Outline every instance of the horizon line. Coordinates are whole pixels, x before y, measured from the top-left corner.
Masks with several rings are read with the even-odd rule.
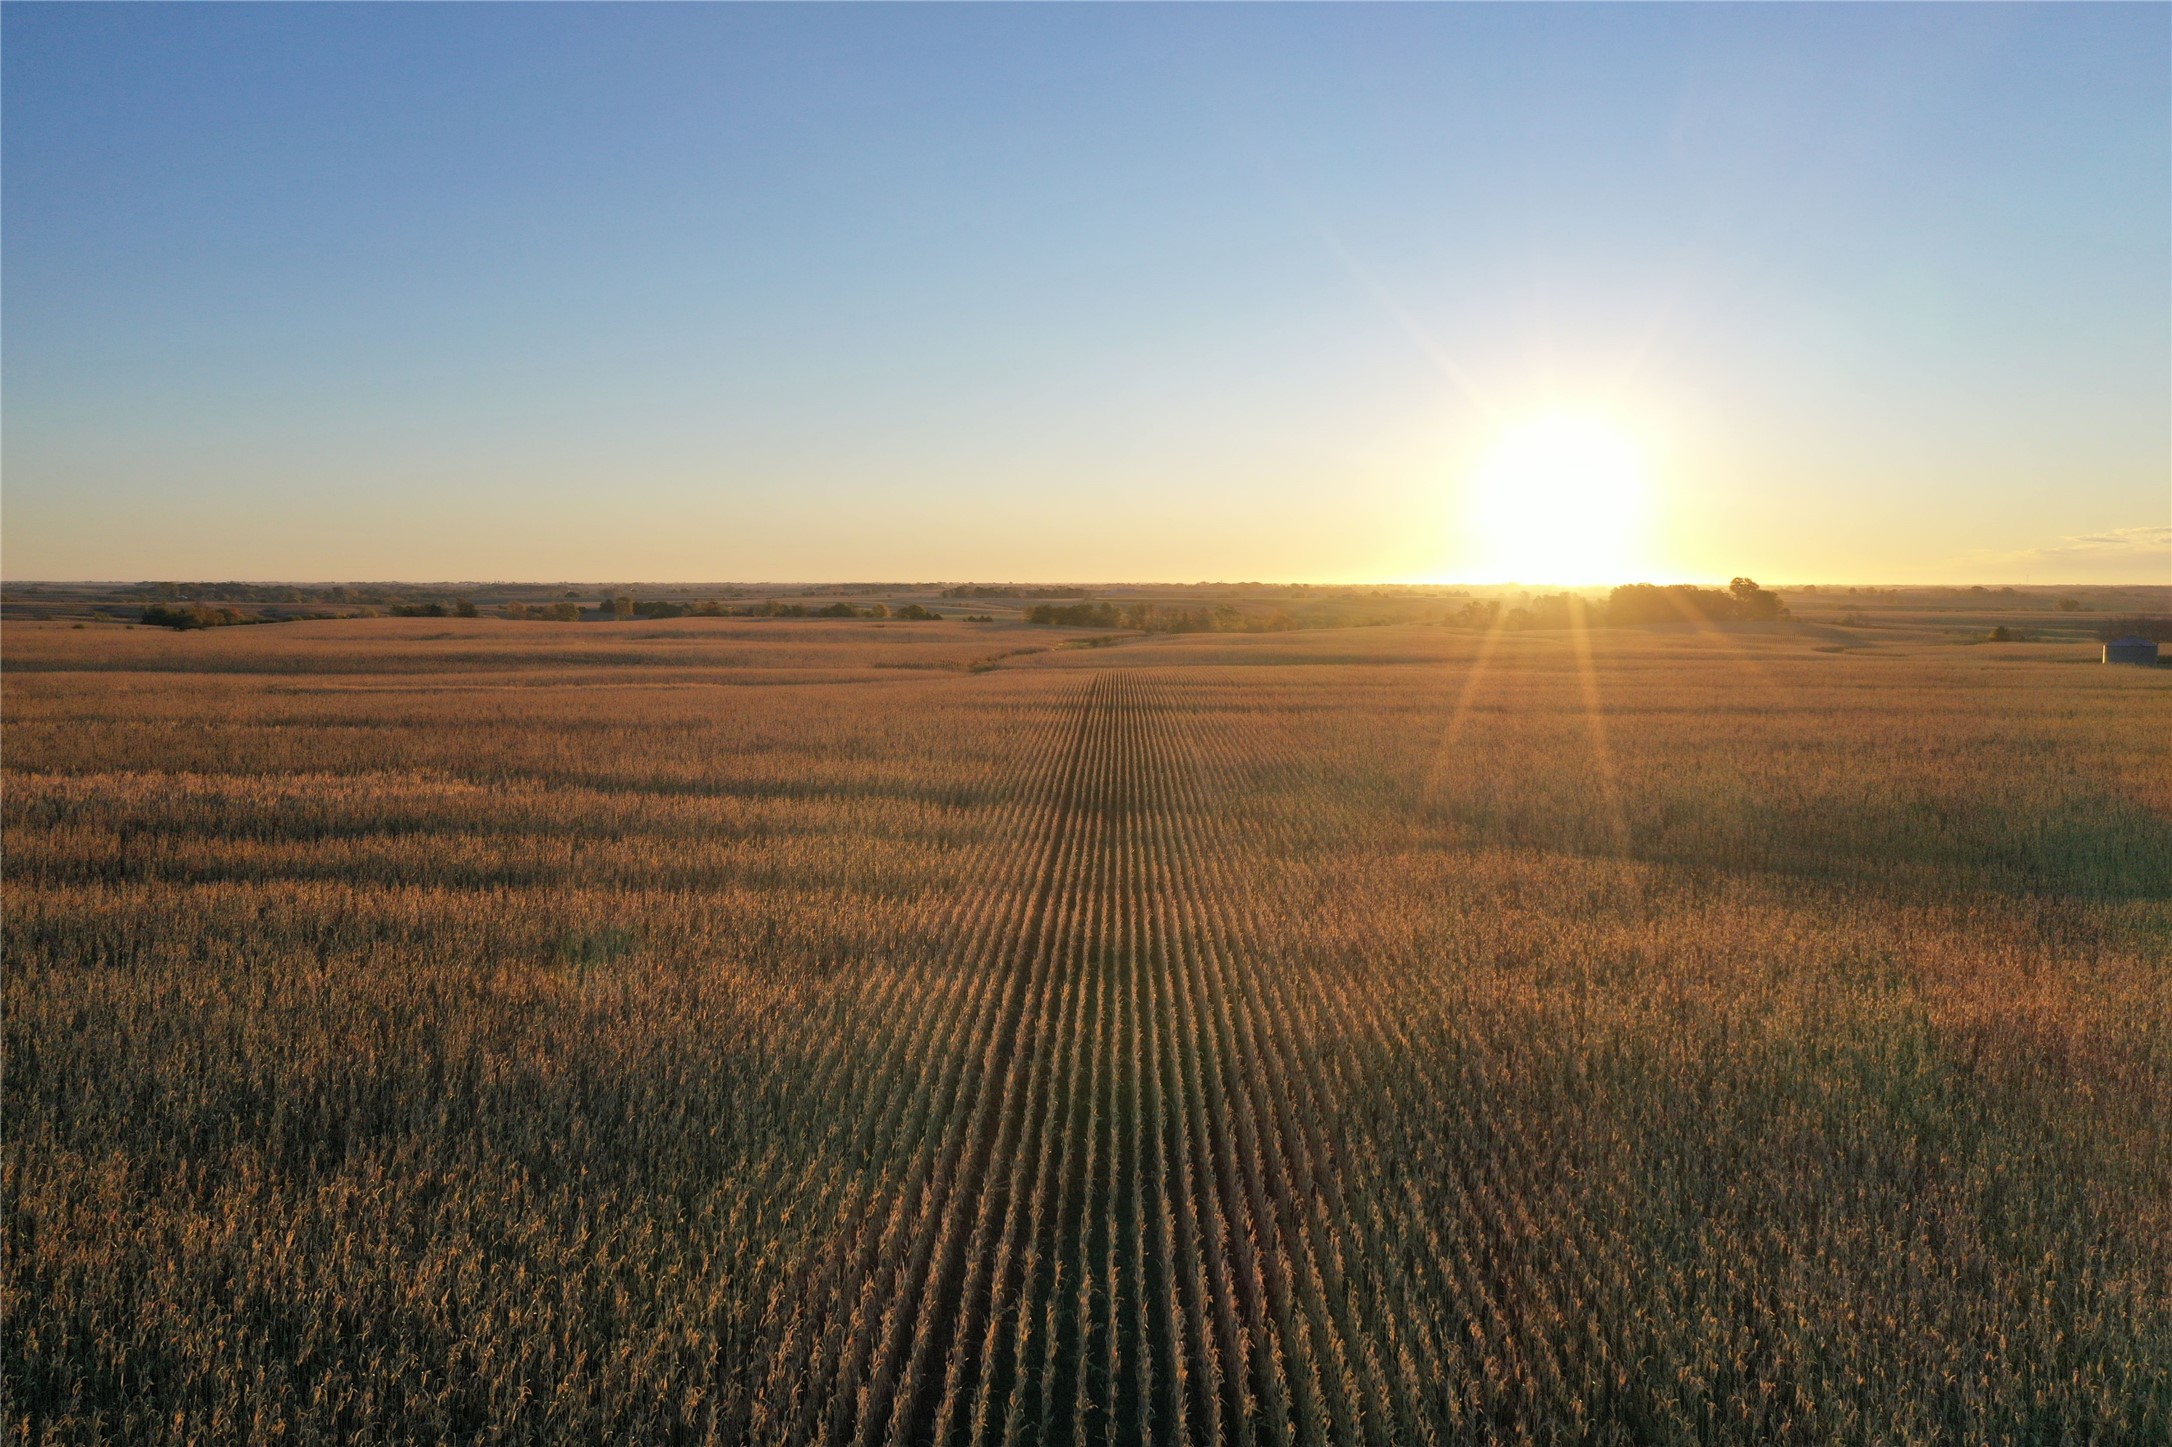
[[[914,589],[957,586],[1106,588],[1288,587],[1351,588],[1367,587],[1513,589],[1585,592],[1624,586],[1724,586],[1733,578],[1707,577],[1638,578],[1621,581],[1575,583],[1533,580],[1472,580],[1445,578],[1317,579],[1079,579],[886,579],[849,577],[757,580],[644,578],[367,578],[203,577],[74,578],[0,578],[0,589],[23,587],[85,587],[167,585],[226,586],[472,588],[544,587],[759,588],[863,587]],[[2048,591],[2119,588],[2172,588],[2172,580],[1977,582],[1937,582],[1918,579],[1844,580],[1829,579],[1760,584],[1775,589],[1846,587]]]

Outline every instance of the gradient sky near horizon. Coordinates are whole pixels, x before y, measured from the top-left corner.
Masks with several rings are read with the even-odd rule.
[[[1651,512],[1637,576],[1805,581],[2172,582],[2172,7],[2130,6],[66,6],[8,3],[4,27],[4,424],[0,568],[8,578],[1368,580],[1482,577],[1471,492],[1504,431],[1554,412],[1605,418],[1643,459]]]

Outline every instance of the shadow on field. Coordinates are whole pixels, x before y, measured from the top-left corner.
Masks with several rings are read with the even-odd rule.
[[[1950,889],[1956,885],[2111,900],[2172,900],[2172,821],[2111,791],[2063,789],[2056,795],[1953,798],[1901,792],[1790,798],[1709,768],[1673,781],[1663,792],[1622,801],[1616,817],[1595,790],[1573,808],[1560,801],[1465,788],[1433,799],[1431,817],[1468,835],[1470,841],[1742,872],[1770,872]]]

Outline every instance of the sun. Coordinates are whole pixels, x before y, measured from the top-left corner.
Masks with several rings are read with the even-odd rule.
[[[1649,488],[1643,453],[1628,434],[1602,417],[1555,412],[1525,421],[1504,431],[1475,471],[1470,492],[1471,561],[1475,568],[1473,581],[1571,586],[1626,582],[1641,567]]]

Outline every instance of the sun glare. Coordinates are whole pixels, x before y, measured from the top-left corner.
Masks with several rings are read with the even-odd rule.
[[[1471,507],[1473,581],[1568,585],[1627,582],[1641,565],[1648,486],[1644,461],[1634,441],[1605,420],[1583,415],[1553,414],[1528,421],[1503,433],[1472,478]]]

